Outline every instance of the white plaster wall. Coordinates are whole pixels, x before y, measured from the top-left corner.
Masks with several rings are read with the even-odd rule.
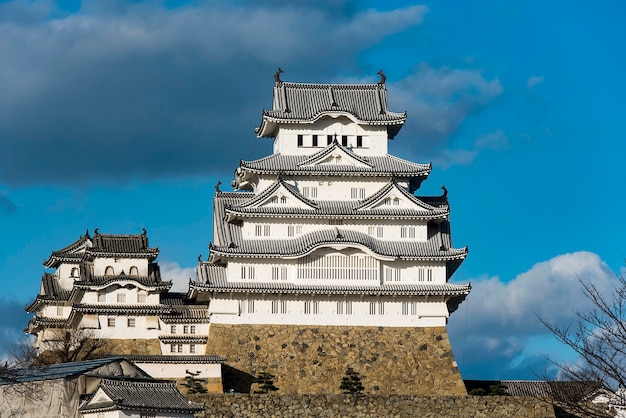
[[[212,378],[221,378],[221,364],[209,364],[187,363],[180,364],[162,363],[144,363],[135,361],[133,363],[146,372],[152,377],[158,379],[176,379],[186,377],[186,370],[188,370],[201,373],[196,377],[201,379]]]
[[[106,258],[96,258],[93,263],[94,275],[101,276],[105,274],[106,267],[109,266],[113,267],[114,273],[115,275],[119,275],[123,271],[126,275],[130,275],[130,268],[133,266],[137,267],[139,276],[148,276],[148,259],[142,258]]]
[[[161,333],[160,329],[154,328],[149,329],[146,316],[125,315],[122,308],[119,315],[98,315],[99,329],[93,331],[102,338],[121,339],[156,339]],[[128,318],[135,318],[135,327],[129,327],[127,322]],[[115,318],[115,326],[108,326],[108,318]]]
[[[65,290],[72,290],[73,282],[80,279],[80,269],[78,263],[63,263],[58,266],[55,273],[58,279],[58,283],[61,288]],[[77,269],[73,276],[72,273],[72,269]]]
[[[370,126],[357,124],[347,117],[342,115],[335,115],[335,117],[329,116],[323,118],[312,124],[303,124],[299,126],[288,124],[281,124],[274,142],[274,153],[280,153],[286,155],[306,155],[315,153],[327,146],[327,135],[336,135],[339,144],[343,135],[348,136],[348,147],[352,147],[356,155],[383,155],[387,153],[388,145],[387,131],[385,126]],[[357,134],[363,137],[363,147],[357,148],[356,138]],[[297,134],[303,135],[303,147],[297,147]],[[312,147],[312,138],[314,134],[318,134],[318,147]]]
[[[445,326],[448,315],[446,303],[442,297],[399,297],[345,296],[311,295],[284,295],[280,297],[273,295],[242,295],[239,315],[223,314],[212,314],[211,323],[228,324],[262,324],[352,326],[377,326],[408,327]],[[337,301],[352,301],[352,313],[347,315],[345,304],[343,314],[337,314]],[[319,314],[305,314],[305,301],[311,301],[311,309],[313,309],[313,301],[319,301]],[[409,304],[408,315],[402,315],[402,302],[416,302],[416,311],[413,315]],[[248,313],[248,305],[250,300],[254,300],[254,313]],[[278,313],[272,313],[272,301],[278,301]],[[370,302],[375,302],[376,314],[370,314]],[[282,314],[280,301],[286,301],[286,312]],[[384,302],[384,313],[380,315],[378,302]]]
[[[426,221],[383,219],[384,220],[341,219],[341,225],[334,224],[335,220],[317,219],[295,219],[269,218],[253,218],[243,222],[241,231],[243,238],[251,240],[284,239],[297,239],[299,236],[326,228],[334,229],[338,227],[368,234],[380,240],[403,241],[427,241],[428,228]],[[414,228],[415,238],[402,238],[402,227]],[[379,227],[383,227],[383,236],[379,238],[377,229],[370,229],[370,227]],[[289,226],[294,226],[294,236],[289,236]],[[256,225],[261,226],[261,235],[256,235]],[[265,226],[269,226],[269,235],[265,235]],[[301,226],[301,233],[296,232],[296,226]]]

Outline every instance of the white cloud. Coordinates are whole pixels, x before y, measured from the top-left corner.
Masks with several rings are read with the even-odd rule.
[[[195,267],[181,267],[177,262],[164,261],[160,261],[159,264],[160,267],[162,280],[168,281],[172,280],[173,284],[171,290],[175,292],[187,292],[190,279],[195,280]]]
[[[406,110],[410,116],[404,129],[406,134],[415,140],[412,145],[419,148],[417,153],[435,155],[435,160],[443,161],[447,166],[458,163],[465,164],[475,156],[475,151],[444,151],[441,155],[437,155],[465,119],[478,109],[485,106],[502,93],[504,89],[498,79],[487,80],[479,70],[456,69],[445,67],[435,68],[423,63],[416,71],[400,81],[388,83],[390,107],[395,110]]]
[[[207,167],[214,171],[231,170],[241,156],[238,142],[222,140],[231,137],[254,139],[253,129],[262,109],[271,103],[272,75],[278,66],[299,77],[332,81],[338,68],[354,67],[360,53],[388,37],[420,24],[429,10],[422,5],[382,11],[374,10],[359,11],[354,5],[310,2],[191,2],[185,6],[168,9],[159,2],[106,1],[84,0],[78,12],[68,13],[56,8],[54,1],[36,0],[0,3],[0,84],[3,88],[0,98],[0,182],[7,184],[72,183],[97,179],[115,180],[142,177],[206,174]],[[221,152],[214,152],[217,144]]]
[[[511,281],[505,282],[498,277],[484,277],[472,282],[472,291],[466,302],[451,317],[449,330],[456,347],[465,347],[465,352],[456,352],[457,357],[463,356],[466,362],[465,367],[471,370],[478,368],[492,368],[506,374],[513,366],[513,362],[519,362],[518,355],[533,356],[526,349],[528,342],[532,339],[544,339],[550,337],[550,333],[541,323],[537,317],[551,323],[566,325],[572,323],[576,320],[575,310],[583,310],[592,306],[582,292],[580,280],[593,282],[603,293],[610,294],[616,281],[616,275],[597,255],[589,252],[577,252],[557,256],[547,261],[535,264],[529,271],[520,274]],[[534,361],[550,352],[536,352]],[[559,350],[566,347],[557,346]]]
[[[527,82],[527,87],[532,87],[544,81],[544,76],[532,76],[534,77],[530,77]]]
[[[511,147],[511,145],[506,134],[503,129],[499,129],[494,132],[489,133],[482,136],[478,138],[475,142],[476,147],[479,149],[487,149],[497,151],[509,148]]]

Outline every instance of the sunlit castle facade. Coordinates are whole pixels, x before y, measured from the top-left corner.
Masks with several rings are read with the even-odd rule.
[[[447,283],[468,253],[467,248],[454,248],[451,241],[447,192],[440,196],[414,196],[415,192],[431,171],[431,165],[407,161],[388,154],[388,142],[396,136],[406,120],[406,114],[391,112],[388,107],[384,74],[378,84],[305,84],[280,81],[280,71],[275,77],[273,109],[264,112],[256,136],[273,140],[273,154],[258,160],[241,162],[235,173],[234,192],[221,192],[217,186],[214,201],[214,238],[207,261],[199,263],[196,281],[190,285],[190,297],[208,301],[212,324],[260,324],[402,327],[444,327],[449,316],[470,292],[470,285]]]
[[[100,234],[96,228],[93,238],[88,231],[76,241],[62,249],[53,252],[44,263],[45,268],[53,270],[43,274],[40,292],[32,303],[26,307],[27,312],[35,314],[24,331],[36,336],[35,346],[43,352],[55,345],[55,341],[63,339],[65,330],[86,330],[85,337],[117,341],[131,341],[135,343],[116,347],[114,343],[108,350],[120,353],[120,349],[129,351],[122,354],[158,354],[171,355],[205,353],[209,320],[206,305],[187,304],[184,294],[168,292],[172,285],[171,281],[161,281],[160,269],[156,260],[159,250],[149,246],[146,230],[141,234]]]

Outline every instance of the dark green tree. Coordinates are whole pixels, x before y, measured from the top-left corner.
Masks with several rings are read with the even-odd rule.
[[[267,372],[262,372],[255,378],[254,383],[260,383],[259,389],[253,393],[260,394],[267,394],[271,392],[277,391],[279,388],[275,386],[273,380],[275,376]]]
[[[186,369],[187,376],[185,378],[185,383],[182,383],[182,386],[187,388],[187,394],[196,394],[207,393],[207,389],[203,386],[204,380],[196,377],[202,372],[198,371],[194,373]]]
[[[359,373],[355,371],[352,367],[348,367],[346,370],[340,386],[340,390],[342,391],[342,394],[359,394],[365,389],[361,382],[361,377]]]

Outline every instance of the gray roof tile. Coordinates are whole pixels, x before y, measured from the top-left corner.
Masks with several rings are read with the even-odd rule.
[[[81,413],[116,410],[129,410],[151,412],[190,413],[191,414],[200,412],[205,409],[204,405],[189,401],[177,390],[175,382],[151,381],[140,381],[109,379],[104,378],[101,382],[98,389],[94,394],[101,390],[108,396],[109,400],[100,402],[95,402],[93,397],[85,402],[79,409]]]
[[[325,114],[340,112],[350,114],[360,123],[382,125],[388,126],[389,134],[392,139],[397,133],[406,119],[406,113],[391,112],[388,108],[387,91],[384,84],[317,84],[282,82],[277,82],[274,88],[273,110],[264,111],[261,126],[258,130],[260,136],[274,137],[276,131],[272,124],[283,123],[290,123],[313,122]]]

